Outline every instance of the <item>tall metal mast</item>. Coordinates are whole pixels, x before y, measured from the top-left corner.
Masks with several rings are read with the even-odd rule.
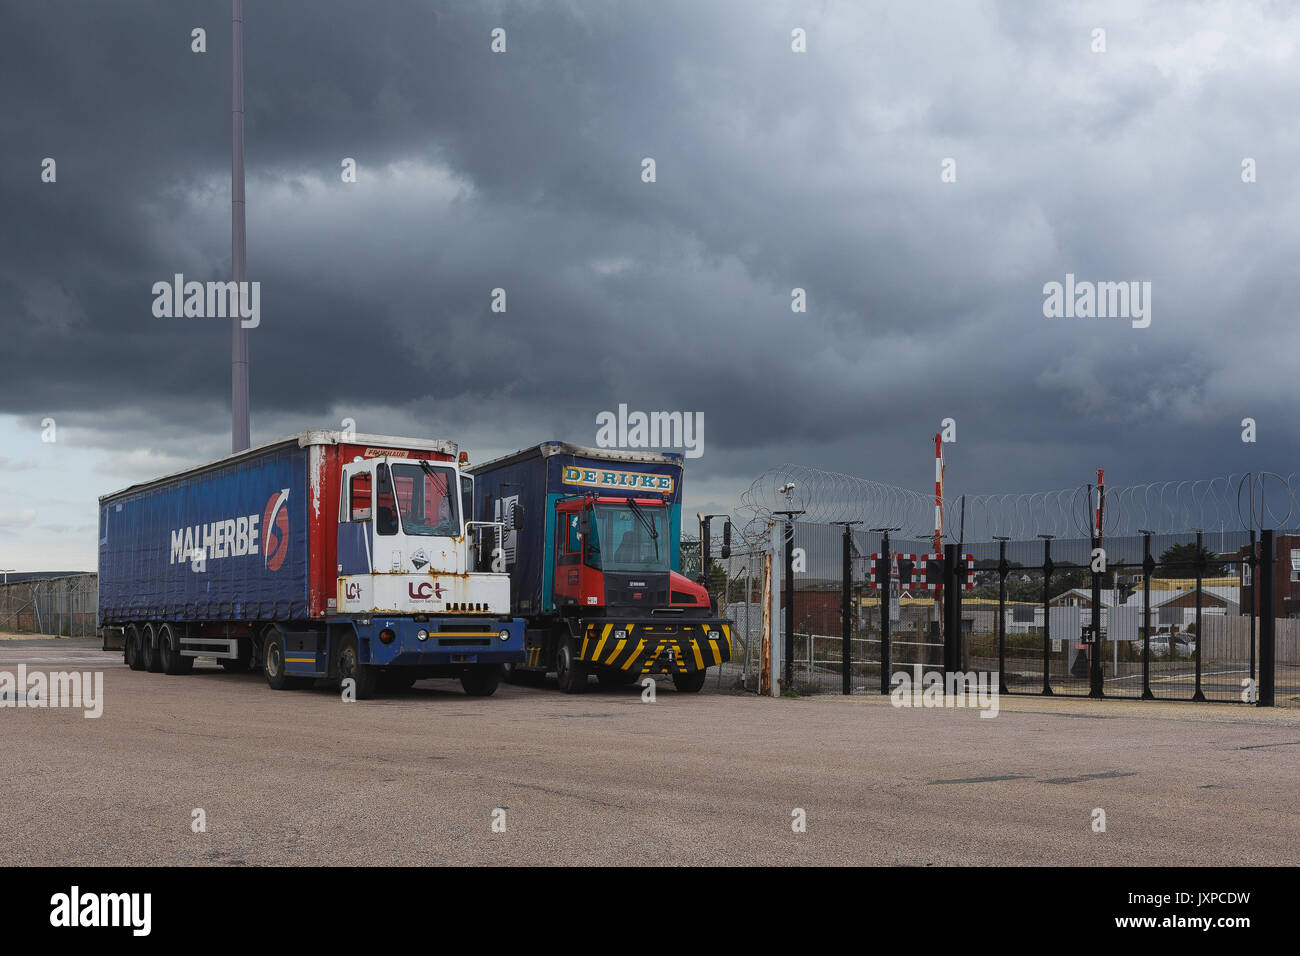
[[[245,205],[243,63],[243,31],[242,0],[232,0],[232,277],[240,293],[237,301],[244,302],[242,292],[246,278],[246,228]],[[232,452],[243,451],[250,446],[248,330],[242,326],[241,316],[242,308],[235,308],[232,322]]]

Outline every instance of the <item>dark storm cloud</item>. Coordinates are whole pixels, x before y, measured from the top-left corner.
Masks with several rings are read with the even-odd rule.
[[[1100,463],[1123,481],[1271,466],[1289,471],[1295,438],[1295,221],[1294,24],[1273,8],[1242,7],[1232,24],[1211,6],[1153,5],[1138,16],[1039,9],[1031,5],[658,3],[247,3],[245,8],[250,277],[263,282],[263,325],[251,333],[255,438],[317,424],[349,409],[387,409],[393,426],[422,425],[487,448],[555,436],[591,442],[596,411],[628,406],[705,411],[707,453],[692,471],[744,483],[771,463],[792,460],[925,488],[928,438],[948,415],[959,421],[951,478],[977,491],[1078,484]],[[215,320],[154,319],[149,288],[158,279],[221,279],[229,273],[229,5],[212,3],[8,4],[0,40],[0,81],[12,94],[0,119],[0,313],[9,361],[0,382],[0,410],[26,415],[60,410],[97,423],[106,447],[180,441],[195,427],[220,445],[228,399],[229,328]],[[1152,328],[1134,331],[1124,320],[1045,320],[1041,286],[1070,272],[1090,280],[1150,280],[1156,289]],[[1247,414],[1261,419],[1261,447],[1241,445],[1237,423]],[[59,160],[57,186],[38,182],[41,157]],[[1240,183],[1241,157],[1259,159],[1260,183]],[[1090,53],[1089,33],[1105,20],[1109,52]],[[339,182],[342,157],[358,160],[360,183]],[[208,29],[208,54],[189,52],[192,27]],[[507,28],[508,53],[489,53],[489,31]],[[958,183],[939,183],[939,161],[957,158]],[[790,53],[793,26],[808,29],[808,54]],[[791,288],[807,289],[809,313],[790,313]],[[489,293],[505,287],[510,311],[490,313]],[[639,181],[643,156],[656,158],[658,183]]]

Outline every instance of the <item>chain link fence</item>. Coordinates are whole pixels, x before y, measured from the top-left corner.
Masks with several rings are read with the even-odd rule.
[[[87,637],[96,635],[98,624],[98,577],[94,572],[60,577],[0,584],[0,633]]]

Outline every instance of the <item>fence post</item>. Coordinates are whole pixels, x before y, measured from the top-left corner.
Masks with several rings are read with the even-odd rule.
[[[851,695],[851,637],[854,620],[852,605],[852,525],[862,523],[858,521],[849,522],[836,522],[844,525],[842,568],[842,691],[844,695]]]
[[[1262,530],[1261,535],[1260,558],[1256,580],[1259,586],[1261,620],[1260,627],[1258,705],[1270,707],[1275,704],[1275,646],[1276,626],[1274,590],[1275,551],[1273,530]]]
[[[1050,682],[1050,582],[1054,566],[1051,559],[1051,542],[1053,535],[1037,535],[1044,541],[1043,582],[1043,613],[1044,617],[1043,638],[1043,679],[1042,694],[1050,697],[1053,693]]]
[[[1196,534],[1196,555],[1195,559],[1196,581],[1195,623],[1196,629],[1195,672],[1195,688],[1192,700],[1201,703],[1206,700],[1202,687],[1202,650],[1204,643],[1202,616],[1203,573],[1205,565],[1202,547],[1203,535],[1199,529]],[[1174,639],[1171,633],[1170,641],[1171,660],[1174,653]]]
[[[783,583],[786,597],[785,605],[784,648],[784,659],[783,663],[784,677],[783,692],[792,692],[793,685],[795,609],[794,605],[795,593],[793,574],[794,524],[792,517],[787,519],[785,527],[784,579]]]
[[[945,674],[961,670],[960,649],[961,644],[960,621],[960,598],[957,587],[957,576],[956,571],[958,547],[954,544],[945,544],[943,554],[943,571],[942,575],[944,647],[944,668]]]
[[[1142,699],[1155,699],[1150,684],[1150,646],[1151,632],[1150,609],[1150,585],[1154,567],[1154,561],[1151,554],[1151,532],[1144,530],[1143,535],[1143,633],[1143,684]]]
[[[755,642],[754,614],[756,603],[754,591],[755,582],[761,572],[761,555],[757,552],[750,552],[747,557],[744,572],[744,583],[746,599],[745,624],[745,656],[742,667],[742,684],[747,690],[758,685],[750,683],[751,669],[751,659],[758,642]],[[750,566],[759,563],[759,567],[755,569]]]
[[[1006,540],[999,540],[999,562],[998,566],[999,588],[997,634],[998,645],[999,683],[999,694],[1008,694],[1005,678],[1005,622],[1006,600],[1006,580],[1009,570],[1009,566],[1006,559]]]
[[[769,651],[769,667],[768,683],[772,696],[779,696],[783,689],[781,685],[786,673],[786,666],[783,656],[783,629],[780,623],[782,619],[782,596],[781,573],[784,563],[780,558],[782,544],[783,524],[774,521],[769,529],[770,537],[768,559],[769,590],[766,595],[770,624],[768,631]]]
[[[1104,698],[1104,686],[1102,656],[1103,650],[1101,617],[1103,610],[1101,596],[1101,572],[1096,569],[1095,558],[1092,563],[1091,618],[1092,644],[1089,674],[1090,678],[1089,698]],[[1102,547],[1099,535],[1092,535],[1092,545],[1094,553]]]
[[[1252,528],[1249,533],[1249,556],[1246,561],[1251,574],[1250,640],[1250,677],[1252,681],[1256,679],[1256,622],[1259,588],[1256,537],[1256,531]]]
[[[793,554],[794,550],[794,516],[804,512],[792,510],[773,513],[785,516],[784,529],[784,589],[786,597],[784,637],[783,642],[783,683],[782,692],[789,692],[793,686],[794,610]]]
[[[773,675],[772,670],[772,650],[776,642],[772,639],[776,619],[773,614],[774,595],[773,590],[773,552],[767,549],[763,554],[761,591],[762,595],[759,673],[759,693],[764,696],[771,696]]]
[[[882,533],[881,560],[877,567],[877,582],[880,593],[881,652],[880,694],[886,695],[890,694],[890,669],[891,665],[890,628],[890,605],[892,597],[892,584],[889,576],[892,560],[889,531]],[[884,569],[883,583],[880,571]]]

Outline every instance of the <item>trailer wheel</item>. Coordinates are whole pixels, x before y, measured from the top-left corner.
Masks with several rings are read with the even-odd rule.
[[[135,624],[129,624],[125,630],[124,649],[124,661],[129,668],[134,671],[144,670],[144,664],[142,656],[142,646],[140,630]]]
[[[154,673],[160,672],[162,668],[157,643],[157,632],[153,624],[145,624],[141,637],[142,643],[142,652],[141,657],[144,669],[149,672]]]
[[[673,681],[676,691],[686,693],[698,693],[704,686],[708,672],[704,669],[689,673],[678,673],[673,676]]]
[[[351,678],[355,683],[356,700],[372,699],[378,690],[380,675],[376,667],[359,663],[356,635],[349,635],[341,641],[337,656],[337,671],[340,682]]]
[[[180,655],[179,643],[172,624],[163,624],[158,632],[159,658],[162,671],[169,675],[182,675],[192,671],[194,658]]]
[[[487,664],[466,668],[460,679],[467,696],[480,697],[491,696],[500,684],[500,669]]]
[[[587,682],[587,673],[579,662],[575,643],[572,636],[564,635],[560,641],[556,653],[555,665],[557,681],[561,690],[568,694],[578,693],[585,689]]]

